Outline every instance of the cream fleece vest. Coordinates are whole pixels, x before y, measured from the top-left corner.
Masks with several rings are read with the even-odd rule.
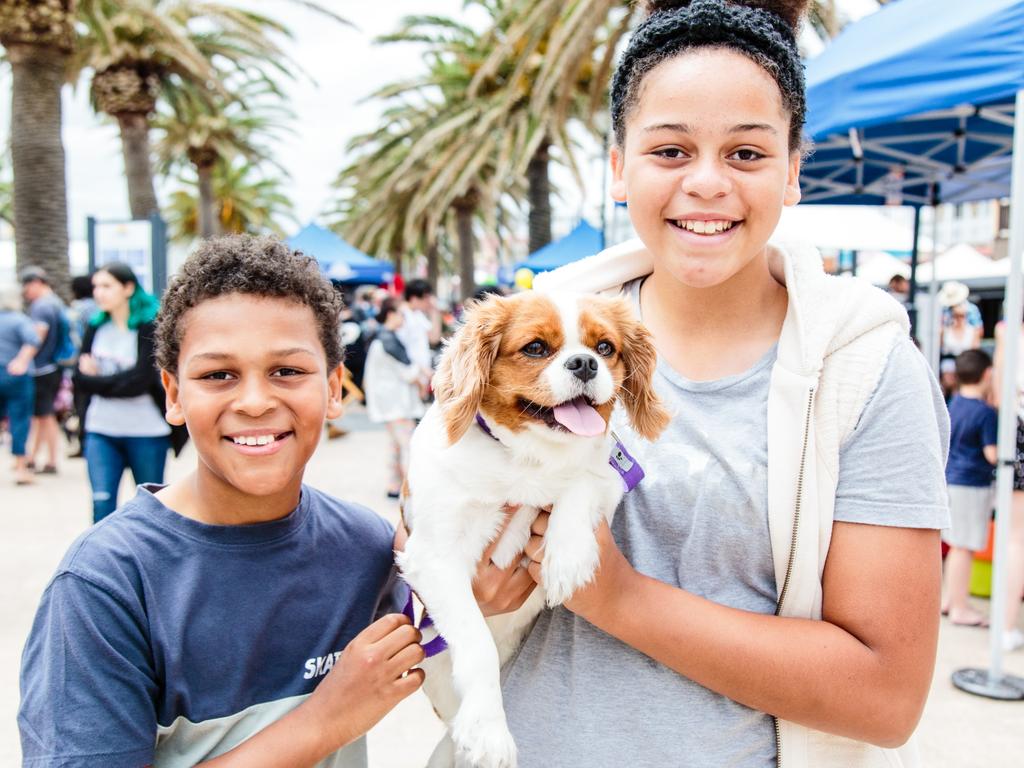
[[[769,267],[774,277],[788,289],[788,307],[772,372],[768,401],[768,516],[781,616],[821,619],[822,575],[831,537],[841,443],[853,430],[884,369],[888,354],[897,338],[910,332],[905,310],[887,294],[859,280],[837,278],[824,273],[819,252],[807,246],[769,244]],[[920,762],[913,741],[895,751],[813,730],[789,721],[778,720],[779,768],[916,768]],[[651,273],[654,260],[640,241],[633,240],[536,278],[534,288],[543,291],[564,290],[599,293],[620,293],[626,283]]]

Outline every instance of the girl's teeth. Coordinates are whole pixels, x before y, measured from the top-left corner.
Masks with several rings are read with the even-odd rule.
[[[679,220],[675,222],[678,227],[699,234],[717,234],[732,228],[734,222],[721,220],[714,221],[696,220]]]

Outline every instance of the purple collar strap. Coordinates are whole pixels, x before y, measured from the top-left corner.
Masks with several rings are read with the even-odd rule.
[[[626,492],[633,490],[646,475],[640,465],[628,452],[618,435],[614,431],[611,433],[614,443],[609,459],[609,463],[621,477]],[[479,426],[488,436],[497,441],[498,439],[493,433],[480,413],[476,413],[476,421]]]
[[[446,650],[448,646],[444,638],[438,633],[436,637],[422,645],[426,658],[430,658]],[[411,588],[407,600],[403,608],[402,613],[407,616],[414,626],[416,626],[413,606],[413,594]],[[421,631],[434,625],[425,608],[421,616],[421,621],[418,627]]]

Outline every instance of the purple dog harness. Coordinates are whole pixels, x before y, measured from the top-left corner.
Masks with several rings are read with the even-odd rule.
[[[609,458],[609,463],[616,472],[620,475],[626,492],[633,490],[640,482],[644,478],[645,474],[639,463],[629,454],[621,440],[613,431],[612,436],[615,442]],[[427,659],[446,650],[448,646],[444,638],[439,634],[435,637],[422,645]],[[402,611],[416,627],[411,590]],[[484,432],[494,440],[499,440],[492,432],[479,412],[476,416],[476,422]],[[421,616],[421,621],[418,627],[421,631],[434,625],[425,608]]]

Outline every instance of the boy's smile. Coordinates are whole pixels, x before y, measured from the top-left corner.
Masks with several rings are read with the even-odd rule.
[[[341,368],[328,372],[325,352],[319,338],[312,309],[287,299],[231,294],[201,302],[185,314],[177,377],[163,373],[168,396],[168,421],[186,423],[200,457],[196,475],[203,499],[216,495],[223,502],[233,498],[245,504],[222,507],[233,518],[216,520],[221,523],[255,522],[284,515],[297,504],[304,468],[320,440],[325,419],[340,416]],[[262,507],[270,517],[257,512]]]

